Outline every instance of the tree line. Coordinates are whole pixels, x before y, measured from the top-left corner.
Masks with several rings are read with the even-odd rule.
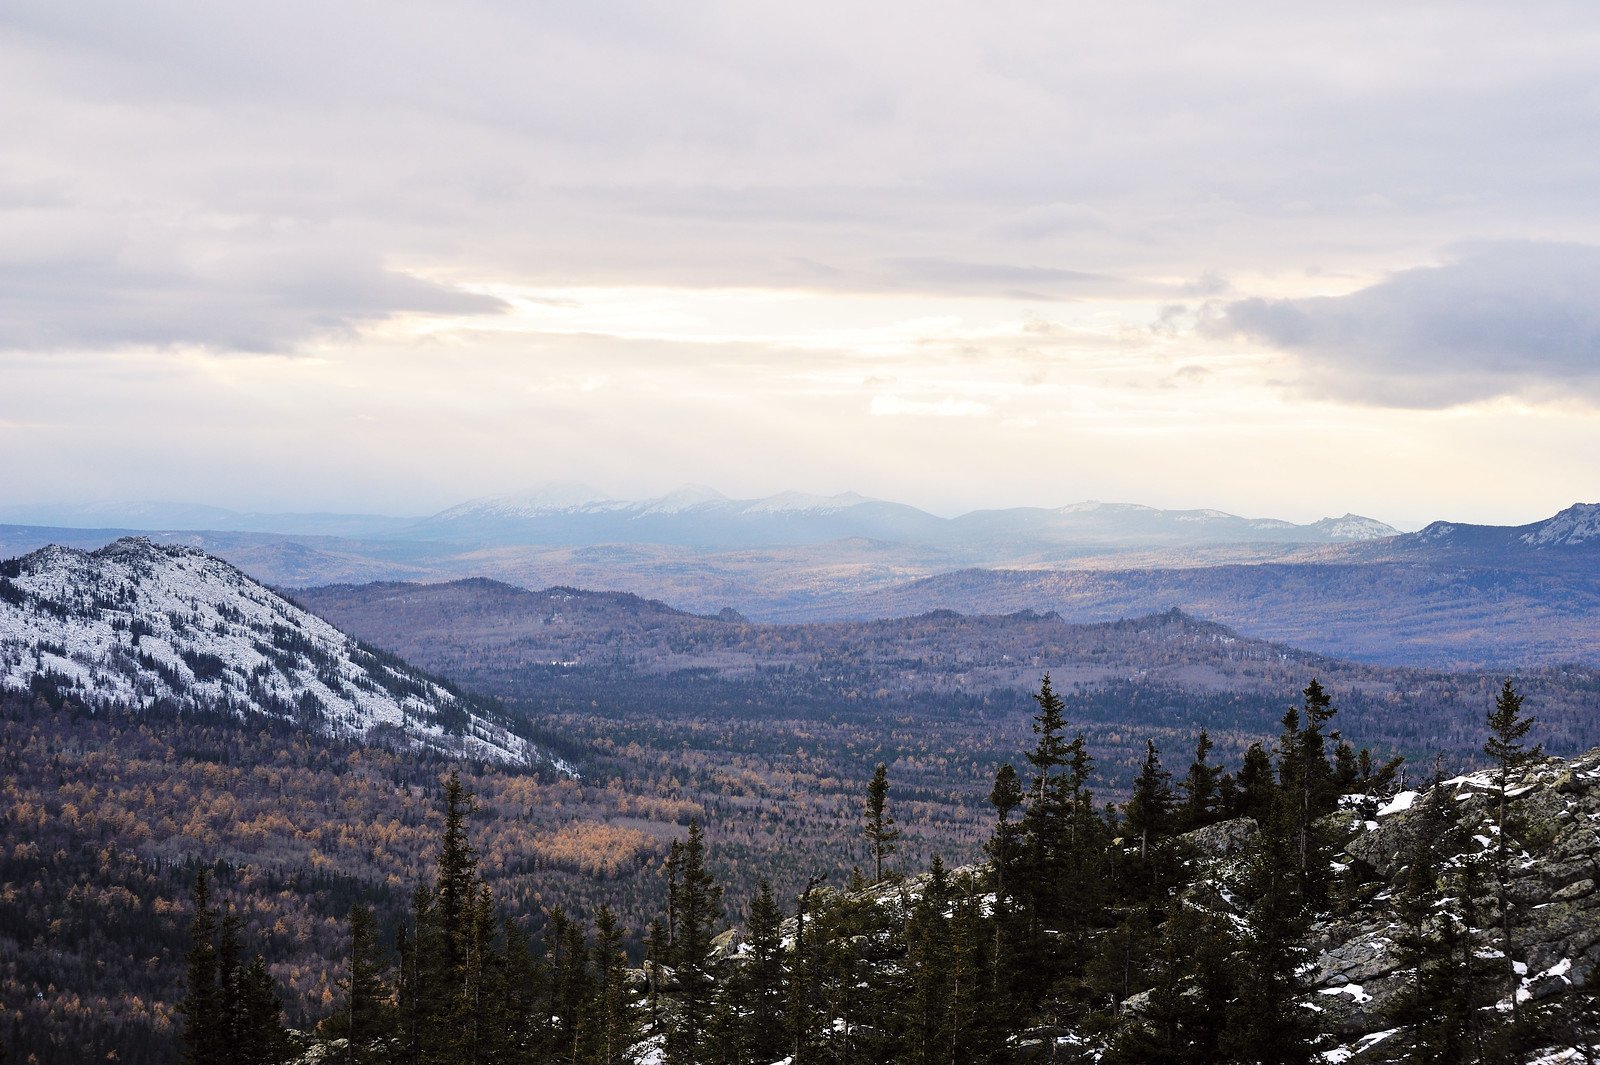
[[[436,865],[386,947],[369,910],[352,908],[340,1001],[309,1037],[325,1061],[427,1065],[546,1063],[618,1065],[649,1055],[670,1065],[990,1063],[1031,1053],[1045,1061],[1310,1064],[1319,1034],[1299,986],[1311,922],[1361,905],[1363,871],[1333,866],[1335,811],[1369,819],[1402,768],[1342,739],[1330,696],[1314,679],[1283,717],[1276,741],[1253,744],[1233,770],[1213,761],[1211,739],[1203,729],[1176,782],[1151,741],[1127,803],[1096,803],[1094,757],[1046,675],[1035,697],[1034,742],[1022,769],[1001,765],[989,796],[993,820],[982,863],[953,871],[936,857],[925,874],[909,878],[892,868],[898,840],[885,764],[867,782],[861,813],[870,869],[835,887],[812,875],[787,915],[765,879],[738,915],[731,914],[696,820],[665,862],[664,912],[647,927],[641,964],[631,965],[616,916],[601,906],[590,925],[552,908],[536,942],[495,902],[467,833],[474,800],[456,775],[449,779]],[[1407,1033],[1394,1044],[1413,1062],[1509,1061],[1549,1020],[1517,1007],[1515,904],[1505,892],[1516,827],[1506,804],[1510,774],[1542,752],[1525,741],[1533,723],[1509,679],[1488,718],[1485,751],[1495,765],[1497,843],[1481,861],[1445,862],[1467,850],[1433,789],[1393,911],[1405,930],[1398,944],[1407,984],[1389,1018]],[[279,1025],[260,958],[246,966],[230,923],[213,910],[198,879],[184,1031],[185,1061],[245,1065],[288,1060],[296,1051]],[[1236,860],[1221,880],[1200,880],[1193,847],[1198,829],[1238,842]],[[1498,958],[1487,958],[1470,940],[1481,899],[1496,898]]]

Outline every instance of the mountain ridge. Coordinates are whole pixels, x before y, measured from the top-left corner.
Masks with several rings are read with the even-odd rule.
[[[41,683],[86,705],[144,707],[163,700],[184,709],[220,710],[243,716],[253,711],[293,719],[324,734],[369,742],[388,740],[448,755],[528,767],[549,761],[539,750],[450,686],[358,641],[214,557],[192,548],[155,544],[144,538],[123,538],[92,553],[54,545],[0,563],[0,688],[25,692]]]

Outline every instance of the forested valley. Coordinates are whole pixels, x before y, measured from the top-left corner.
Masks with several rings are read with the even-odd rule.
[[[240,772],[278,774],[274,807],[321,762],[360,782],[343,800],[354,812],[371,792],[398,791],[405,814],[363,838],[369,817],[334,818],[302,846],[315,875],[287,881],[214,855],[151,866],[108,842],[141,826],[136,791],[117,803],[84,794],[49,852],[8,844],[8,884],[33,876],[35,905],[4,934],[36,937],[25,957],[50,958],[49,935],[72,940],[83,979],[102,990],[68,1010],[35,1000],[10,1024],[10,1046],[36,1040],[46,1020],[56,1049],[29,1050],[42,1061],[79,1061],[86,1040],[101,1040],[126,1061],[169,1061],[175,1044],[189,1061],[610,1062],[1312,1061],[1314,1052],[1359,1053],[1360,1059],[1521,1061],[1535,1048],[1595,1038],[1591,972],[1598,943],[1542,984],[1527,979],[1532,900],[1516,877],[1560,832],[1507,806],[1520,774],[1541,763],[1519,695],[1506,684],[1484,729],[1495,771],[1453,783],[1482,791],[1464,822],[1447,804],[1442,772],[1424,794],[1397,792],[1399,765],[1341,739],[1327,691],[1312,681],[1280,727],[1231,766],[1215,758],[1207,735],[1165,753],[1150,742],[1124,802],[1104,803],[1094,751],[1047,678],[1034,698],[1031,749],[993,774],[973,846],[918,861],[904,845],[920,833],[917,804],[899,802],[888,767],[850,783],[855,862],[843,876],[796,848],[778,862],[749,863],[717,806],[650,811],[675,826],[622,913],[601,889],[562,905],[507,872],[503,813],[509,801],[584,801],[584,785],[485,772],[447,775],[439,763],[414,775],[376,751],[301,748],[282,735],[277,767],[236,768],[224,724],[186,721],[185,743],[205,742],[214,787]],[[1373,1015],[1330,1017],[1305,984],[1322,940],[1379,912],[1392,927],[1392,986]],[[78,934],[47,903],[89,874],[72,863],[98,838],[97,875],[123,878],[99,897],[78,897]],[[1383,837],[1383,827],[1405,822],[1402,863],[1351,859],[1355,839]],[[96,908],[122,904],[130,941],[95,941]],[[39,699],[9,706],[8,728],[72,715]],[[127,722],[107,751],[160,742],[161,722]],[[133,960],[149,956],[143,983],[110,995]],[[383,875],[355,875],[332,860],[363,854]],[[131,761],[97,773],[107,790],[138,771]],[[577,879],[604,886],[605,870],[577,863]],[[57,736],[57,766],[74,751]],[[212,815],[253,823],[237,808]],[[1373,995],[1355,983],[1349,1004]]]

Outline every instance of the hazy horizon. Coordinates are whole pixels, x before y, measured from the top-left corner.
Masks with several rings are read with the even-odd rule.
[[[607,3],[571,7],[285,4],[263,9],[19,0],[0,11],[0,118],[8,132],[0,212],[0,504],[186,499],[243,511],[420,514],[546,480],[580,480],[635,499],[699,481],[735,497],[855,491],[940,513],[1096,499],[1306,521],[1350,511],[1412,529],[1434,519],[1519,525],[1600,496],[1600,165],[1600,19],[1588,3],[1269,6],[1063,8]]]

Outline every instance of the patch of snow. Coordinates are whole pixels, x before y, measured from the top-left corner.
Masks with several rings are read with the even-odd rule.
[[[1418,797],[1419,793],[1415,791],[1401,791],[1376,811],[1379,818],[1393,814],[1410,810]]]

